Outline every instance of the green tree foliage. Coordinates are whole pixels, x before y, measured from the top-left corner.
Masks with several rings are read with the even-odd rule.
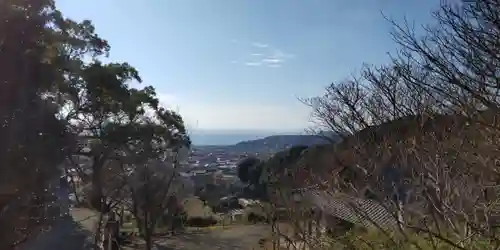
[[[260,181],[262,183],[266,183],[279,181],[283,176],[287,175],[291,176],[296,169],[296,164],[302,156],[302,152],[308,148],[307,146],[298,145],[292,147],[288,149],[277,153],[268,160],[263,166],[261,170]]]
[[[273,170],[272,171],[273,173],[282,172],[286,169],[292,167],[301,156],[303,151],[309,147],[307,146],[298,145],[292,147],[288,149],[277,153],[267,161],[266,166]]]
[[[101,209],[103,204],[101,169],[107,161],[113,159],[128,163],[138,163],[153,159],[160,159],[175,148],[189,147],[190,143],[181,115],[160,107],[154,88],[147,86],[141,89],[131,88],[128,83],[141,81],[137,70],[126,63],[101,63],[98,58],[108,55],[110,48],[107,41],[99,37],[90,21],[77,22],[66,18],[55,7],[54,0],[0,0],[0,83],[0,137],[2,141],[0,148],[0,209],[2,213],[0,217],[0,249],[8,249],[21,240],[17,235],[28,235],[43,222],[44,209],[32,209],[44,205],[47,194],[44,188],[52,179],[59,177],[60,163],[70,154],[89,157],[92,161],[94,192],[94,207]],[[75,145],[85,139],[92,146],[90,152],[84,152]]]
[[[255,178],[259,175],[258,173],[259,167],[257,166],[261,165],[262,161],[254,156],[250,156],[242,160],[237,166],[237,173],[240,180],[245,183],[255,183],[257,182]]]
[[[56,82],[62,79],[60,64],[55,63],[67,54],[57,49],[59,45],[63,46],[64,42],[57,43],[58,36],[56,30],[61,31],[66,28],[60,26],[63,22],[59,13],[55,10],[53,2],[48,0],[30,1],[18,1],[9,0],[0,2],[0,83],[0,137],[2,141],[0,148],[0,210],[4,211],[0,214],[0,249],[9,249],[46,222],[46,210],[42,208],[48,198],[44,188],[51,179],[59,174],[57,166],[63,159],[72,140],[66,129],[67,123],[56,119],[57,107],[44,94],[53,90]]]
[[[181,145],[189,147],[190,143],[182,118],[178,114],[160,107],[154,88],[150,86],[139,89],[129,87],[128,83],[133,81],[142,82],[136,69],[126,63],[116,63],[104,64],[95,60],[88,65],[84,65],[79,72],[80,77],[69,82],[68,93],[66,97],[66,114],[65,119],[74,124],[73,128],[82,140],[92,142],[90,152],[78,150],[74,154],[92,158],[92,177],[93,189],[91,197],[91,203],[94,208],[105,209],[107,205],[103,203],[102,184],[101,172],[104,164],[109,160],[115,158],[116,154],[127,153],[127,162],[140,164],[150,159],[161,158],[167,150]],[[93,29],[89,25],[87,29]]]
[[[238,176],[242,182],[247,183],[248,187],[245,189],[247,194],[248,195],[254,198],[267,199],[268,188],[271,182],[275,182],[280,179],[286,174],[291,174],[295,169],[295,164],[301,157],[304,150],[308,148],[307,146],[298,145],[277,153],[266,161],[263,161],[254,157],[249,157],[241,161],[238,165]]]
[[[251,198],[266,199],[267,195],[266,186],[261,183],[261,177],[265,162],[255,157],[251,156],[241,161],[238,165],[238,176],[242,182],[246,183],[248,186],[242,190],[245,197]]]

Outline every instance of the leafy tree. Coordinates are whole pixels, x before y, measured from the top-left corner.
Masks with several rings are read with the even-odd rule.
[[[80,141],[88,142],[90,149],[76,148],[72,155],[79,157],[87,157],[91,159],[91,178],[92,190],[89,197],[91,206],[105,214],[113,208],[113,197],[107,197],[103,192],[105,184],[103,174],[104,166],[110,161],[118,161],[124,164],[141,166],[153,160],[160,161],[175,151],[181,146],[189,147],[190,141],[181,117],[176,113],[160,107],[154,88],[149,86],[142,89],[130,88],[127,83],[131,81],[141,81],[136,69],[125,63],[117,63],[103,64],[95,59],[92,63],[85,65],[79,73],[80,77],[78,81],[70,82],[70,89],[73,88],[66,97],[66,118],[72,125],[72,130],[77,133]],[[100,239],[96,233],[96,243]]]
[[[82,77],[77,81],[71,83],[66,108],[66,119],[71,121],[74,130],[83,141],[91,142],[90,153],[78,148],[74,155],[86,156],[92,159],[92,173],[93,192],[91,202],[93,207],[100,210],[107,208],[102,193],[102,182],[101,173],[103,165],[109,160],[116,158],[116,155],[125,154],[135,162],[145,162],[150,159],[162,157],[166,149],[181,142],[190,144],[182,119],[178,114],[160,107],[154,88],[149,86],[142,89],[130,88],[126,83],[134,80],[140,82],[141,80],[136,69],[125,63],[119,63],[103,64],[97,60],[90,64],[85,66],[80,73]]]
[[[0,248],[8,248],[18,239],[12,235],[26,235],[36,226],[32,222],[39,221],[34,214],[27,214],[37,210],[22,211],[22,207],[44,204],[46,193],[43,188],[54,177],[60,176],[58,166],[67,155],[87,156],[92,160],[93,207],[105,211],[107,207],[103,193],[101,172],[109,160],[138,163],[165,157],[165,150],[181,143],[188,145],[189,141],[180,115],[158,106],[158,100],[152,86],[139,89],[130,88],[127,83],[131,81],[140,81],[137,70],[125,63],[102,64],[98,57],[108,54],[110,48],[107,42],[97,35],[91,22],[87,20],[79,23],[66,18],[55,7],[53,0],[7,0],[0,2],[0,114],[1,123],[0,132],[2,143],[0,150],[0,208],[3,212],[0,216],[1,231],[0,238]],[[75,145],[83,140],[88,141],[92,149],[87,153]],[[19,213],[19,220],[9,214],[15,211]],[[27,228],[20,234],[17,228]]]
[[[253,156],[251,156],[244,159],[239,163],[238,162],[237,168],[238,172],[237,173],[240,180],[245,183],[256,183],[257,178],[260,176],[259,171],[260,168],[257,166],[260,166],[262,162],[263,161]]]
[[[265,173],[260,175],[260,182],[265,183],[273,182],[278,181],[284,181],[283,177],[287,176],[291,177],[293,173],[297,170],[296,164],[302,156],[302,152],[308,148],[307,146],[298,145],[277,153],[268,160],[263,166],[261,172]]]
[[[284,169],[292,167],[295,162],[301,157],[303,151],[308,148],[308,146],[298,145],[277,153],[267,161],[267,166],[272,168],[274,173],[275,172],[279,172],[284,171]]]
[[[67,123],[55,119],[58,108],[48,97],[47,93],[54,93],[57,85],[62,79],[65,66],[62,62],[64,58],[68,58],[67,50],[61,48],[72,48],[67,30],[66,22],[55,8],[52,0],[22,1],[7,0],[0,3],[0,83],[0,135],[2,142],[0,149],[0,203],[0,225],[0,249],[12,248],[26,236],[44,225],[48,216],[44,207],[49,196],[44,187],[55,177],[59,176],[58,167],[72,141],[70,135],[66,129]],[[81,46],[87,44],[82,41]]]
[[[278,180],[286,173],[292,173],[295,169],[295,164],[300,158],[304,150],[308,148],[307,146],[298,145],[277,153],[266,161],[260,160],[254,157],[247,158],[238,164],[238,175],[241,181],[250,185],[244,191],[245,194],[253,198],[264,199],[268,199],[268,191],[270,182]]]

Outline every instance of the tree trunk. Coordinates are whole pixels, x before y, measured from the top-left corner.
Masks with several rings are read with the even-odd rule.
[[[103,197],[103,193],[101,179],[101,166],[102,166],[101,162],[98,157],[94,157],[93,162],[94,160],[92,167],[92,186],[91,195],[90,199],[91,207],[101,212],[103,212],[104,207],[103,206],[103,201],[104,203]]]
[[[151,226],[152,224],[149,217],[149,213],[143,213],[145,214],[144,223],[144,238],[146,245],[146,250],[151,250],[152,248],[152,233],[154,226],[155,225]]]
[[[95,249],[98,250],[104,250],[105,230],[106,220],[106,216],[102,213],[100,213],[98,223],[95,231],[94,240]]]
[[[147,231],[145,237],[146,244],[146,248],[144,249],[148,250],[151,250],[152,248],[152,234],[149,229],[145,230]]]
[[[281,245],[279,245],[279,239],[280,237],[276,229],[276,216],[273,212],[272,217],[272,225],[271,223],[272,235],[271,239],[273,248],[273,250],[279,249],[277,248]]]

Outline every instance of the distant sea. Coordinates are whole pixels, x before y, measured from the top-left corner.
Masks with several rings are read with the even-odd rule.
[[[301,131],[289,132],[261,131],[239,130],[195,130],[190,132],[190,136],[193,144],[198,146],[207,145],[232,145],[242,141],[254,140],[263,138],[269,136],[275,135],[294,134],[303,134]]]

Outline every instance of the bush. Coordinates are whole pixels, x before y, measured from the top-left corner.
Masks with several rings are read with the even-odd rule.
[[[215,225],[218,221],[213,217],[190,217],[186,222],[186,223],[188,226],[197,227],[206,227]]]
[[[250,212],[247,217],[248,222],[255,223],[261,222],[265,222],[267,221],[266,217],[252,212]]]
[[[457,248],[442,240],[436,237],[431,238],[428,234],[408,231],[405,237],[397,233],[391,233],[385,234],[378,230],[367,230],[359,228],[356,228],[342,235],[331,237],[327,237],[320,239],[324,245],[320,249],[332,249],[367,250],[436,250],[440,250],[457,249]],[[488,249],[493,249],[486,239],[475,239],[463,243],[464,249],[473,249],[477,250]],[[444,237],[455,243],[460,242],[450,237]]]

